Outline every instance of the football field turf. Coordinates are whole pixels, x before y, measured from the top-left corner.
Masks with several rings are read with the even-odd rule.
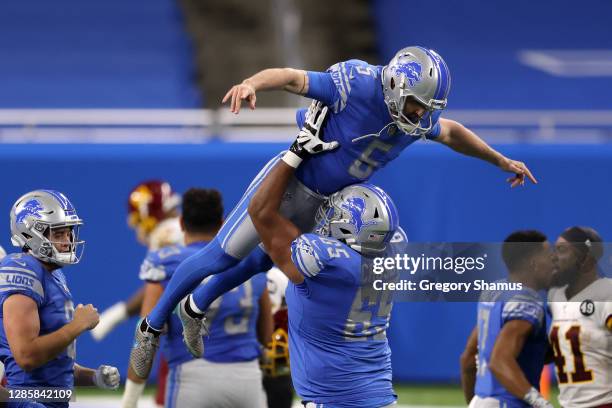
[[[398,396],[398,408],[421,408],[444,407],[465,407],[463,396],[460,386],[456,385],[425,385],[403,384],[395,384],[394,388]],[[77,402],[71,403],[71,407],[84,408],[96,408],[115,407],[119,406],[120,398],[122,390],[114,392],[100,390],[88,388],[79,388],[77,391]],[[143,408],[151,408],[155,407],[152,400],[153,388],[148,388],[138,407]],[[552,402],[557,408],[556,397],[556,392],[553,391]],[[296,399],[295,408],[300,406]]]

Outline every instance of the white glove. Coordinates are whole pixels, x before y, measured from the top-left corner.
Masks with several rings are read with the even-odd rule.
[[[310,106],[306,114],[306,120],[297,137],[291,146],[289,151],[284,155],[282,160],[290,166],[296,168],[298,167],[302,160],[311,155],[317,154],[337,148],[339,145],[338,141],[324,142],[320,139],[322,126],[328,112],[328,108],[318,101],[313,101]]]
[[[127,305],[123,302],[118,302],[103,312],[100,316],[98,325],[90,331],[92,336],[96,341],[101,341],[105,337],[119,324],[128,318]]]
[[[94,383],[98,388],[105,389],[110,389],[114,390],[118,388],[120,381],[120,377],[119,370],[115,367],[110,366],[106,365],[101,365],[95,372],[94,379]]]
[[[533,387],[529,391],[523,398],[524,401],[530,405],[536,408],[553,408],[553,405],[548,401]]]

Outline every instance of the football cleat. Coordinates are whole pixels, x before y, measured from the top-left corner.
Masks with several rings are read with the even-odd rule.
[[[201,358],[204,353],[204,347],[203,336],[208,334],[208,330],[205,317],[199,318],[190,317],[185,310],[185,304],[188,300],[190,296],[186,296],[179,304],[176,311],[183,328],[183,340],[189,352],[196,358]]]
[[[129,364],[133,371],[139,378],[144,379],[148,378],[151,370],[156,352],[159,347],[160,340],[158,335],[148,331],[142,331],[141,327],[142,319],[140,319],[135,330],[134,343],[130,355]]]

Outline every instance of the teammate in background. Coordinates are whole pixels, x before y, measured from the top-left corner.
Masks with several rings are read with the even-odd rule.
[[[231,112],[239,112],[242,101],[247,101],[254,110],[257,91],[284,90],[311,98],[321,102],[332,110],[324,132],[324,141],[314,141],[306,134],[298,143],[311,153],[315,152],[314,148],[333,151],[310,158],[298,169],[289,185],[282,212],[303,231],[310,231],[314,224],[316,212],[325,197],[349,185],[368,181],[373,174],[399,155],[402,150],[421,138],[433,139],[463,154],[480,158],[516,175],[508,179],[512,187],[523,184],[527,178],[537,182],[524,163],[507,158],[489,146],[474,133],[455,121],[440,118],[441,111],[446,107],[451,81],[447,65],[436,52],[422,47],[410,47],[400,50],[386,66],[375,66],[359,60],[352,60],[336,64],[326,72],[309,72],[289,68],[264,70],[236,85],[228,92],[223,101],[231,101]],[[195,289],[200,281],[209,275],[225,271],[248,255],[260,241],[246,210],[252,196],[263,178],[281,158],[277,157],[269,162],[251,184],[215,239],[206,248],[179,267],[160,301],[145,321],[149,330],[135,336],[134,349],[146,348],[137,338],[159,335],[164,321],[182,298]],[[205,313],[199,298],[194,294],[187,303],[200,319]],[[132,360],[134,366],[145,366],[152,363],[150,357],[141,352],[134,352],[146,360]],[[300,158],[292,151],[283,157],[296,166]],[[297,117],[299,128],[305,124],[305,110],[299,110]],[[187,344],[193,354],[201,350],[201,344]]]
[[[596,231],[588,227],[575,226],[565,230],[555,243],[557,267],[554,283],[556,287],[550,290],[548,296],[548,305],[552,315],[552,321],[549,337],[553,352],[560,392],[558,398],[561,406],[568,408],[612,407],[612,279],[601,277],[598,272],[598,263],[604,252],[602,239]]]
[[[75,340],[82,333],[93,328],[98,322],[98,311],[90,304],[73,308],[73,300],[61,267],[78,263],[82,253],[84,242],[79,240],[79,229],[82,223],[69,199],[61,193],[50,190],[37,190],[24,195],[15,202],[10,213],[10,225],[13,245],[19,247],[22,252],[7,255],[0,264],[3,286],[0,295],[1,312],[0,339],[0,359],[5,365],[9,388],[42,387],[56,387],[64,389],[73,389],[75,385],[95,385],[101,388],[116,389],[120,380],[117,368],[103,365],[96,370],[80,366],[75,363]],[[19,404],[9,402],[9,406],[46,407],[68,407],[68,401],[42,404],[34,402]]]
[[[552,279],[553,269],[552,254],[546,236],[538,231],[516,231],[505,239],[502,249],[502,255],[509,272],[508,281],[522,283],[522,291],[486,291],[482,293],[478,305],[478,322],[470,336],[465,350],[461,358],[462,374],[462,383],[466,400],[471,408],[512,407],[553,407],[538,391],[540,376],[544,363],[547,350],[545,307],[537,292],[549,288]]]
[[[392,302],[385,293],[375,291],[362,277],[362,257],[381,255],[398,227],[397,210],[389,196],[382,190],[369,184],[351,185],[332,195],[329,200],[319,211],[319,222],[314,233],[302,233],[296,225],[279,212],[287,186],[291,181],[295,168],[281,161],[263,178],[248,207],[251,218],[267,252],[274,262],[287,276],[291,282],[285,292],[289,315],[289,352],[293,384],[305,407],[386,407],[394,404],[397,398],[393,391],[390,352],[386,336]],[[312,116],[315,131],[313,137],[318,138],[318,130],[325,114],[325,108],[318,117]]]
[[[128,224],[135,232],[137,241],[150,251],[154,251],[169,245],[175,245],[184,242],[178,219],[178,208],[181,202],[181,197],[173,191],[169,183],[161,180],[149,180],[141,183],[130,192],[128,200]],[[137,291],[127,300],[118,302],[107,309],[100,316],[100,322],[96,328],[92,330],[92,335],[95,340],[100,341],[106,337],[117,325],[131,317],[138,315],[141,310],[144,293],[144,286]]]
[[[195,359],[187,350],[182,340],[180,316],[173,314],[168,322],[168,332],[161,347],[170,367],[168,378],[165,407],[204,408],[266,408],[266,401],[258,360],[261,350],[260,344],[267,344],[272,334],[272,316],[265,275],[260,274],[214,301],[209,311],[210,332],[204,341],[206,346],[203,358]],[[185,246],[170,246],[149,253],[141,268],[140,278],[146,281],[142,315],[146,314],[156,303],[179,263],[205,246],[214,237],[222,223],[223,209],[220,193],[215,190],[190,189],[183,195],[182,212],[180,224],[184,232]],[[130,368],[122,405],[125,408],[136,406],[145,384]],[[261,271],[272,266],[268,258],[259,248],[236,268],[257,268]]]
[[[138,242],[144,246],[151,252],[170,245],[181,244],[183,240],[183,236],[178,219],[178,208],[181,202],[180,194],[175,193],[168,182],[161,180],[148,180],[137,185],[130,193],[128,199],[128,225],[134,230]],[[141,286],[129,299],[118,302],[102,312],[98,326],[92,330],[92,335],[95,340],[101,341],[120,323],[140,313],[142,307],[144,294],[144,286]],[[158,379],[155,401],[158,406],[163,406],[165,399],[166,380],[168,369],[165,359],[162,357],[159,364]]]

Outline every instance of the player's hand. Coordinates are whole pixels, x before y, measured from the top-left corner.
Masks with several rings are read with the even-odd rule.
[[[119,386],[120,380],[120,376],[119,371],[116,367],[105,365],[101,365],[95,372],[94,379],[94,383],[98,388],[105,389],[109,389],[116,390]]]
[[[328,112],[328,107],[317,101],[313,101],[310,106],[306,114],[306,118],[305,123],[291,147],[290,150],[299,156],[303,159],[310,155],[332,150],[338,147],[338,141],[324,142],[321,138],[321,131]]]
[[[73,321],[81,330],[91,330],[98,324],[99,320],[99,315],[97,309],[91,304],[86,305],[78,304],[74,312]]]
[[[222,104],[223,104],[230,100],[230,111],[233,113],[238,114],[240,110],[241,106],[243,100],[249,103],[249,107],[253,110],[255,109],[256,101],[256,92],[255,87],[248,82],[248,80],[244,80],[241,84],[234,85],[226,94],[222,100]]]
[[[533,175],[526,165],[522,162],[506,158],[504,158],[500,164],[500,168],[505,171],[510,172],[516,174],[513,176],[508,178],[506,181],[510,183],[512,188],[521,185],[521,186],[525,184],[526,178],[529,178],[534,184],[538,183]]]

